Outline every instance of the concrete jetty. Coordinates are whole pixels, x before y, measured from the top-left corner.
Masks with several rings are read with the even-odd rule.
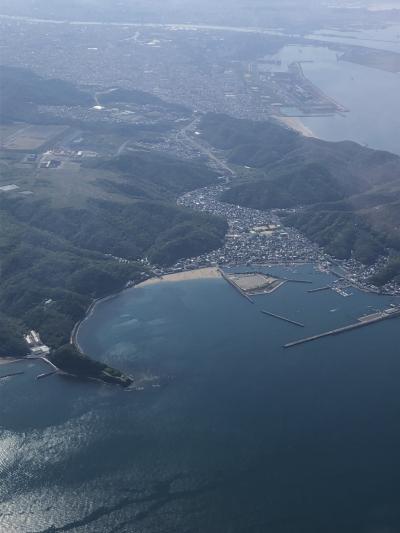
[[[330,286],[322,286],[324,287],[320,287],[308,290],[307,292],[310,293],[320,292],[323,291],[330,290],[333,288]]]
[[[255,303],[253,299],[249,296],[237,285],[220,269],[218,269],[219,272],[225,281],[226,281],[242,296],[247,299],[250,303],[254,304]]]
[[[41,360],[52,368],[54,372],[61,372],[59,368],[55,365],[47,358],[43,356],[35,356],[29,355],[24,359],[33,360]]]
[[[42,373],[36,376],[36,380],[45,379],[43,378],[49,377],[53,375],[58,373],[58,371],[53,370],[45,373]]]
[[[285,281],[293,283],[310,284],[314,283],[313,282],[309,280],[298,279],[290,278],[281,278]]]
[[[4,379],[6,378],[15,376],[24,374],[23,370],[18,372],[8,373],[9,374],[2,375],[1,374],[0,379]]]
[[[278,319],[303,328],[306,326],[303,324],[290,319],[276,314],[265,310],[261,310],[261,313]]]
[[[282,347],[289,348],[317,340],[324,337],[333,336],[364,327],[392,318],[396,318],[400,316],[400,308],[393,308],[365,317],[361,317],[358,322],[308,337],[287,343]]]

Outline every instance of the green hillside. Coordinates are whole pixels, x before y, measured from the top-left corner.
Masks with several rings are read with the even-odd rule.
[[[26,197],[17,194],[0,197],[0,252],[2,259],[2,269],[0,281],[0,312],[16,325],[5,328],[11,332],[8,339],[0,329],[0,353],[12,355],[22,351],[19,342],[21,327],[39,329],[45,342],[55,347],[67,342],[74,323],[81,317],[92,299],[114,292],[124,287],[127,280],[140,280],[142,268],[133,262],[126,264],[104,257],[109,254],[133,261],[145,256],[157,264],[171,264],[180,258],[200,254],[221,245],[226,231],[226,222],[217,218],[175,206],[175,195],[182,187],[185,191],[189,184],[176,185],[175,180],[179,175],[177,167],[167,178],[160,178],[156,169],[151,170],[147,160],[147,184],[156,200],[117,199],[112,196],[107,200],[85,198],[78,208],[71,204],[64,207],[57,206],[58,197],[38,198],[34,195]],[[190,186],[201,185],[202,173],[197,169],[189,180]],[[170,203],[158,200],[166,187],[169,191]],[[121,165],[119,161],[101,162],[109,167]],[[215,177],[206,172],[204,178],[207,183]],[[52,300],[51,304],[45,305],[46,300]],[[130,161],[128,167],[136,166]],[[155,158],[156,166],[161,162]],[[163,183],[158,189],[158,181]]]
[[[176,198],[184,192],[216,182],[218,175],[201,162],[186,161],[154,152],[138,151],[116,157],[108,156],[130,138],[131,129],[99,123],[96,131],[80,126],[83,137],[90,138],[94,149],[100,156],[80,162],[70,160],[57,169],[43,169],[37,162],[26,164],[23,154],[0,153],[0,185],[15,184],[20,189],[0,195],[0,255],[2,259],[0,282],[0,355],[23,355],[27,349],[22,339],[25,331],[35,329],[39,331],[44,342],[55,349],[62,348],[69,340],[74,324],[81,319],[92,300],[120,290],[130,281],[138,282],[149,275],[138,260],[145,257],[157,265],[169,265],[181,258],[199,255],[220,246],[228,229],[224,220],[176,206]],[[71,84],[57,80],[48,80],[22,69],[0,67],[0,120],[6,123],[16,119],[38,118],[37,106],[43,104],[55,106],[93,106],[92,96]],[[131,100],[170,109],[169,105],[154,97],[133,91],[113,91],[108,98]],[[81,370],[90,368],[96,374],[106,371],[79,359],[78,355],[62,349],[57,354],[61,362],[69,355]],[[60,123],[60,118],[48,114],[45,121]],[[144,125],[143,134],[150,135]]]
[[[54,208],[46,201],[15,198],[5,202],[0,200],[0,209],[30,227],[46,231],[63,239],[75,246],[132,260],[147,256],[160,264],[170,264],[183,257],[198,254],[216,247],[222,242],[227,227],[224,221],[204,214],[190,211],[168,203],[141,201],[123,204],[110,201],[90,201],[85,208],[66,207],[62,208]],[[189,244],[187,250],[183,243]]]
[[[27,114],[31,114],[35,110],[37,105],[62,106],[76,106],[80,105],[87,106],[93,105],[93,97],[88,93],[80,90],[71,83],[56,79],[50,80],[43,78],[28,70],[0,65],[0,120],[26,120]]]
[[[56,347],[68,342],[74,323],[82,317],[92,298],[100,297],[122,288],[129,279],[138,279],[143,269],[135,264],[121,264],[104,256],[76,247],[46,231],[36,229],[19,221],[13,216],[0,209],[1,230],[0,235],[0,252],[2,259],[2,269],[0,283],[0,313],[7,318],[8,326],[0,337],[0,355],[19,355],[22,349],[20,344],[21,332],[29,328],[37,329],[41,332],[44,342]],[[8,339],[6,333],[8,329],[9,334]],[[12,348],[13,343],[17,348]]]
[[[367,264],[372,262],[389,248],[400,251],[400,158],[390,153],[368,149],[352,142],[333,143],[304,137],[274,122],[263,123],[235,119],[221,115],[209,114],[204,119],[201,127],[204,138],[213,146],[224,151],[229,162],[250,168],[246,178],[242,178],[229,190],[224,193],[223,200],[231,203],[259,209],[303,207],[286,219],[286,223],[296,227],[313,240],[323,246],[328,253],[339,258],[354,257]]]
[[[154,152],[137,151],[111,159],[101,159],[89,162],[86,166],[90,168],[105,170],[116,173],[123,177],[123,183],[114,184],[114,190],[119,191],[126,195],[140,199],[167,200],[175,200],[177,196],[187,191],[214,183],[219,175],[201,163],[184,161],[179,159]],[[102,185],[112,187],[111,182],[106,180]]]

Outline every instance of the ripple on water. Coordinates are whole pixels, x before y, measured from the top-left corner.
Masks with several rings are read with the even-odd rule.
[[[394,300],[358,293],[346,299],[333,292],[307,294],[308,285],[287,284],[271,296],[259,296],[251,306],[224,282],[201,282],[188,285],[168,285],[168,289],[151,287],[141,298],[121,296],[122,313],[117,299],[99,306],[82,330],[89,353],[107,361],[163,376],[172,374],[176,379],[163,388],[128,394],[117,388],[77,383],[55,379],[37,382],[27,373],[26,380],[10,381],[2,391],[7,399],[0,404],[0,414],[4,429],[0,431],[0,529],[13,533],[68,531],[79,533],[157,533],[193,531],[212,533],[254,531],[325,533],[355,533],[353,525],[370,521],[383,531],[399,530],[398,493],[393,474],[400,444],[398,425],[398,380],[400,361],[394,341],[398,336],[398,323],[393,321],[289,352],[282,349],[283,342],[299,335],[297,327],[261,315],[261,308],[297,316],[306,324],[305,333],[315,333],[355,319],[370,306],[385,307]],[[311,270],[297,268],[300,278],[313,276],[314,287],[325,285],[328,278]],[[118,327],[118,320],[125,322],[136,318],[143,327]],[[327,516],[336,520],[326,524]]]

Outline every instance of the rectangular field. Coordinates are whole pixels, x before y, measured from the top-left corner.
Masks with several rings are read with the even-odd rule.
[[[18,125],[2,126],[0,129],[0,149],[16,151],[31,151],[33,152],[38,150],[59,137],[69,129],[69,126],[55,125],[34,125],[20,124]]]
[[[281,286],[285,281],[262,273],[247,273],[243,274],[227,274],[228,279],[242,291],[247,294],[251,294],[253,295],[272,292]]]

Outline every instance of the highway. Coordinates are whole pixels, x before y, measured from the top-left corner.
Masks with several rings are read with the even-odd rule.
[[[195,118],[192,122],[183,127],[176,135],[176,140],[189,144],[194,148],[199,151],[208,158],[216,164],[224,173],[227,172],[233,177],[235,176],[235,172],[229,167],[225,161],[218,157],[209,149],[202,144],[198,142],[187,133],[190,131],[194,131],[199,122],[199,118]]]

